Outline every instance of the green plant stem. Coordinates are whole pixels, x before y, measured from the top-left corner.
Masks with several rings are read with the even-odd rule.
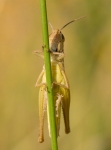
[[[51,138],[52,150],[58,150],[57,140],[56,129],[55,114],[54,98],[53,97],[52,82],[51,64],[50,61],[50,53],[48,52],[49,48],[49,43],[48,30],[47,15],[46,4],[46,0],[40,0],[41,9],[42,25],[43,38],[44,50],[44,59],[45,63],[46,77],[47,88],[48,100],[49,114],[50,126]]]

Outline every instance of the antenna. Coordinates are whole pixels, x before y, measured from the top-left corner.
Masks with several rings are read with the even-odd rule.
[[[49,21],[48,23],[50,26],[53,32],[53,30],[54,30],[52,25]]]
[[[60,31],[66,27],[66,26],[70,24],[83,18],[87,16],[83,16],[81,17],[76,19],[69,22],[63,26],[60,30]]]

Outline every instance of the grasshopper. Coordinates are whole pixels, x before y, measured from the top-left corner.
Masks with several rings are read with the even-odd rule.
[[[72,21],[71,21],[63,26],[60,30],[54,30],[51,24],[50,25],[52,29],[52,33],[49,36],[49,46],[50,50],[49,50],[51,57],[52,78],[53,80],[52,86],[53,88],[54,98],[55,110],[56,124],[57,136],[59,136],[60,125],[61,109],[62,107],[64,120],[65,126],[65,132],[66,134],[70,133],[69,115],[70,103],[70,91],[69,82],[65,72],[64,61],[64,43],[65,39],[63,34],[62,34],[61,30],[71,23],[75,21],[83,18],[85,16],[81,17]],[[38,78],[36,82],[35,87],[40,87],[39,92],[39,123],[40,121],[39,128],[39,133],[38,142],[41,143],[44,141],[44,133],[43,129],[44,125],[44,119],[45,111],[47,111],[48,123],[49,132],[49,136],[51,136],[50,131],[49,114],[47,102],[47,90],[46,79],[45,66],[43,66],[43,69]],[[44,58],[40,51],[35,51],[34,53],[43,58]]]

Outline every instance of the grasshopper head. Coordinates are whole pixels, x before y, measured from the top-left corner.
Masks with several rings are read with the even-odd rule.
[[[49,25],[50,25],[52,29],[52,33],[49,35],[49,39],[50,51],[55,52],[64,52],[64,48],[63,50],[64,46],[64,42],[65,40],[63,33],[62,35],[61,31],[62,30],[68,25],[72,23],[85,17],[85,16],[78,18],[69,22],[63,26],[60,30],[54,30],[52,25],[49,23]]]
[[[53,30],[49,37],[50,50],[53,52],[59,52],[59,44],[62,44],[65,40],[64,36],[61,32],[60,30]]]

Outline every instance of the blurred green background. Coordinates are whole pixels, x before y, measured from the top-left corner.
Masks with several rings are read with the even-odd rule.
[[[111,14],[111,0],[63,0],[55,1],[47,0],[48,18],[54,28],[61,28],[66,23],[76,18],[86,15],[86,18],[83,19],[68,26],[63,31],[65,38],[65,62],[66,72],[69,79],[71,92],[71,102],[70,115],[71,133],[65,136],[64,129],[63,117],[61,120],[61,124],[60,137],[58,138],[59,150],[111,150]],[[42,145],[37,142],[38,134],[38,88],[34,87],[37,78],[42,70],[43,60],[33,54],[33,50],[40,50],[43,44],[42,39],[40,7],[40,2],[36,0],[0,0],[0,150],[51,150],[50,139],[48,135],[47,124],[47,120],[45,117],[45,141]],[[51,32],[50,27],[49,30]]]

